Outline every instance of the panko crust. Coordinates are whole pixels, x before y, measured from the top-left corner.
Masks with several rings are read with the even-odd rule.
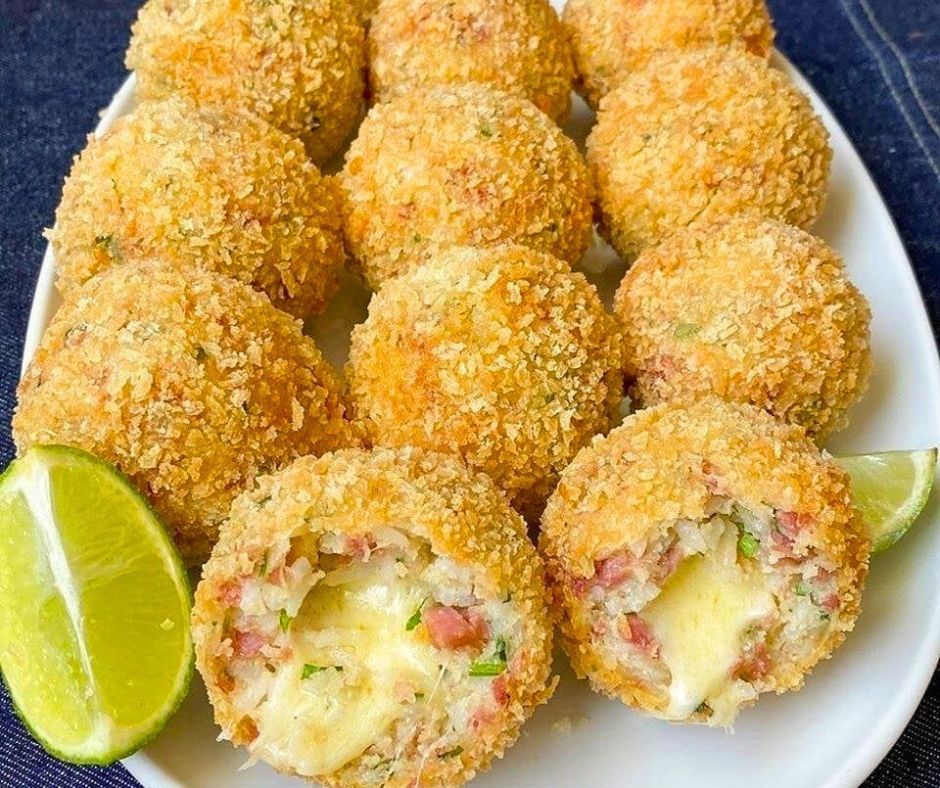
[[[57,286],[66,297],[97,272],[116,264],[156,257],[181,269],[204,267],[233,277],[265,292],[276,306],[303,318],[321,310],[332,293],[345,259],[342,235],[338,187],[308,160],[302,143],[245,112],[201,108],[176,95],[161,101],[145,102],[98,139],[92,135],[65,182],[54,228],[47,233],[56,257]]]
[[[658,56],[643,70],[635,72],[602,100],[597,123],[587,140],[587,160],[597,188],[601,217],[600,230],[626,260],[694,221],[728,216],[747,209],[802,227],[809,226],[822,211],[831,157],[827,131],[806,98],[779,72],[762,59],[739,50],[713,49]]]
[[[865,298],[848,279],[840,256],[822,240],[802,230],[753,214],[743,214],[693,225],[641,254],[626,274],[615,297],[614,310],[623,327],[626,377],[631,381],[631,396],[643,406],[681,397],[712,393],[722,398],[754,403],[783,419],[801,425],[818,439],[847,424],[847,409],[863,395],[872,368],[869,339],[870,310]]]
[[[855,625],[867,571],[871,544],[860,516],[852,506],[848,476],[795,425],[783,423],[754,406],[707,398],[666,403],[634,413],[623,424],[581,451],[564,473],[545,510],[539,547],[545,558],[563,645],[579,677],[590,676],[593,687],[630,705],[654,710],[662,700],[609,663],[592,643],[592,634],[581,612],[584,602],[573,594],[567,576],[594,577],[595,562],[676,518],[700,520],[707,516],[707,504],[714,494],[709,478],[719,474],[728,496],[748,507],[763,505],[804,515],[809,544],[835,564],[841,607],[829,635],[799,661],[776,663],[765,680],[778,693],[800,688],[814,664],[828,657]]]
[[[410,0],[384,0],[372,20],[368,38],[371,89],[375,100],[380,102],[430,84],[486,83],[528,99],[558,123],[564,123],[570,111],[570,95],[574,78],[574,64],[570,48],[557,14],[546,0]]]
[[[357,8],[346,0],[213,0],[147,0],[132,28],[132,37],[126,57],[126,66],[137,72],[137,99],[159,98],[179,92],[199,103],[247,110],[262,117],[281,130],[302,139],[312,160],[321,165],[337,153],[358,122],[364,106],[365,34]]]
[[[217,723],[225,730],[235,732],[239,717],[217,682],[226,665],[217,657],[227,610],[223,588],[234,579],[254,574],[270,544],[280,537],[305,530],[313,535],[328,532],[363,535],[378,527],[392,527],[428,541],[435,554],[449,556],[458,564],[471,569],[476,587],[501,600],[509,593],[526,626],[520,669],[507,684],[508,702],[500,711],[502,724],[483,727],[474,742],[455,757],[431,759],[424,764],[421,781],[429,785],[459,785],[490,766],[518,737],[520,728],[537,706],[548,701],[558,680],[551,678],[552,633],[543,563],[526,536],[525,524],[486,475],[471,471],[453,456],[408,447],[400,449],[346,449],[319,457],[301,457],[279,473],[260,478],[255,488],[237,498],[196,591],[192,620],[197,666],[205,681]],[[334,788],[356,788],[347,775],[357,774],[348,765],[317,780]],[[387,781],[388,788],[405,788],[411,775]]]
[[[540,511],[560,472],[592,436],[615,425],[622,396],[621,354],[616,324],[604,308],[593,286],[558,259],[513,244],[486,249],[454,248],[389,283],[371,299],[368,319],[353,330],[347,375],[352,407],[366,434],[377,444],[422,446],[432,450],[456,452],[473,467],[488,473],[527,517]]]
[[[424,88],[373,107],[346,155],[346,165],[339,177],[344,193],[345,231],[348,247],[360,264],[366,280],[373,288],[431,257],[437,250],[454,245],[486,246],[504,242],[519,243],[573,263],[585,252],[593,237],[592,189],[587,169],[573,142],[530,102],[482,84]]]
[[[654,2],[631,0],[567,0],[562,18],[574,55],[578,73],[579,91],[595,110],[601,99],[631,73],[642,68],[659,53],[684,51],[711,46],[727,47],[738,46],[755,55],[766,59],[771,52],[775,35],[772,21],[764,0],[658,0]]]
[[[89,280],[55,316],[19,386],[12,433],[21,454],[32,444],[58,443],[80,447],[112,463],[129,476],[153,504],[190,566],[204,561],[234,497],[260,474],[276,469],[298,456],[336,449],[354,442],[337,378],[311,339],[302,336],[300,323],[274,308],[265,296],[234,280],[197,269],[182,277],[175,267],[152,262],[116,266]]]

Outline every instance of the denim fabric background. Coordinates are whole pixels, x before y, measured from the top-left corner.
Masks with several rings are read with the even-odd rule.
[[[40,232],[51,223],[62,179],[97,117],[124,78],[122,55],[139,0],[0,0],[0,284],[0,460],[4,465],[13,454],[8,429],[29,306],[44,247]],[[908,248],[936,330],[940,312],[940,0],[770,0],[778,30],[778,46],[791,57],[829,103],[855,143],[884,194]],[[0,788],[67,786],[131,788],[137,784],[121,766],[76,768],[61,764],[42,753],[11,712],[6,697],[0,697]],[[866,785],[880,788],[940,788],[940,681],[936,677],[914,720],[893,750]]]

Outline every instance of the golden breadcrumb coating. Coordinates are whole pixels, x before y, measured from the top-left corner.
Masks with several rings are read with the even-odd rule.
[[[567,467],[543,514],[540,548],[545,556],[564,647],[578,676],[589,676],[594,688],[644,710],[656,710],[656,697],[638,687],[636,680],[608,661],[596,647],[584,613],[584,599],[573,592],[570,577],[592,578],[598,560],[660,530],[665,522],[707,519],[718,485],[725,496],[747,509],[771,508],[795,514],[802,526],[801,544],[809,546],[807,556],[833,564],[840,605],[823,639],[799,659],[778,661],[763,679],[762,688],[778,692],[799,689],[813,665],[829,656],[854,626],[867,573],[870,544],[864,525],[852,505],[847,474],[810,442],[801,428],[781,422],[757,408],[709,397],[693,402],[674,401],[637,412],[606,437],[598,437]]]
[[[461,244],[479,246],[514,241],[574,263],[588,247],[593,235],[590,177],[574,143],[530,102],[484,85],[471,84],[420,89],[372,108],[346,156],[346,165],[339,178],[344,191],[346,219],[344,228],[349,249],[360,263],[366,279],[373,288],[434,254],[439,248]]]
[[[182,270],[198,266],[224,273],[265,292],[276,306],[303,318],[321,310],[334,289],[344,258],[338,187],[308,160],[302,143],[248,113],[199,108],[180,96],[142,104],[98,139],[92,136],[65,182],[54,228],[48,234],[56,257],[57,286],[66,296],[97,272],[116,264],[155,257]]]
[[[151,262],[116,266],[87,281],[56,314],[18,388],[19,401],[13,421],[14,438],[21,453],[32,444],[57,443],[78,446],[114,464],[134,481],[156,508],[189,565],[204,561],[233,498],[260,473],[269,472],[299,455],[321,453],[353,442],[337,378],[311,339],[302,336],[300,323],[272,307],[267,297],[232,279],[194,269],[182,277],[175,267]]]
[[[420,784],[457,786],[488,768],[518,737],[520,728],[536,706],[549,700],[556,682],[551,677],[552,635],[541,559],[527,539],[524,523],[485,474],[471,472],[456,458],[412,448],[397,449],[343,450],[317,458],[302,457],[279,473],[261,478],[256,488],[237,499],[197,589],[192,619],[197,665],[207,687],[217,723],[232,736],[235,744],[246,744],[241,722],[225,689],[226,656],[232,653],[223,627],[229,607],[226,590],[241,579],[257,574],[270,545],[285,537],[334,533],[357,537],[388,527],[429,542],[434,555],[446,556],[472,575],[475,595],[493,599],[510,599],[525,627],[519,640],[521,651],[506,685],[507,698],[493,723],[482,727],[450,758],[428,758],[420,769]],[[348,788],[359,785],[356,759],[333,773],[316,777],[325,785]],[[407,768],[393,774],[384,785],[395,788],[414,785],[415,769]]]
[[[137,99],[160,98],[173,93],[183,93],[198,103],[248,110],[262,117],[281,130],[301,138],[314,162],[321,165],[337,153],[358,122],[364,105],[365,33],[354,6],[345,0],[147,0],[132,28],[132,37],[126,57],[126,67],[137,71]]]
[[[625,372],[632,385],[631,396],[644,406],[687,395],[713,393],[725,399],[750,402],[821,437],[847,424],[847,409],[863,395],[871,370],[869,339],[870,312],[866,299],[847,278],[841,258],[826,243],[802,230],[753,214],[742,214],[731,218],[696,224],[641,254],[622,280],[613,307],[624,328]]]
[[[426,85],[476,82],[489,84],[528,99],[557,122],[562,123],[568,118],[574,73],[572,54],[557,14],[546,0],[384,0],[372,20],[368,39],[371,87],[375,101],[384,101]]]
[[[372,18],[379,4],[379,0],[352,0],[351,4],[360,23],[366,26],[370,24]]]
[[[568,0],[562,17],[575,57],[580,91],[595,110],[603,97],[634,71],[643,68],[656,54],[716,46],[741,46],[754,55],[767,59],[773,46],[774,32],[772,21],[764,0],[621,0]]]
[[[593,286],[558,259],[514,244],[484,249],[452,248],[409,273],[388,282],[371,300],[368,319],[353,330],[347,371],[352,406],[366,433],[379,445],[419,445],[433,450],[457,452],[472,466],[489,474],[525,515],[539,511],[562,469],[591,437],[610,428],[618,417],[622,391],[619,337]]]
[[[657,57],[643,70],[635,72],[602,100],[597,123],[587,141],[587,159],[598,190],[602,220],[600,228],[621,256],[628,259],[697,219],[723,217],[748,208],[805,228],[822,212],[831,156],[826,129],[813,111],[808,99],[787,81],[786,76],[757,57],[738,50],[711,49]]]

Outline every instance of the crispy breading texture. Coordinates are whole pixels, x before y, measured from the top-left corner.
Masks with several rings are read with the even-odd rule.
[[[368,319],[353,330],[347,372],[352,406],[366,433],[379,445],[417,445],[460,454],[470,465],[488,473],[526,516],[540,511],[560,472],[592,436],[616,424],[622,393],[621,354],[615,322],[605,310],[593,286],[559,259],[514,244],[482,249],[455,246],[424,265],[387,283],[371,300]]]
[[[653,709],[660,700],[603,658],[594,645],[582,611],[583,603],[562,578],[594,576],[594,562],[678,519],[703,520],[713,493],[708,476],[719,472],[729,497],[746,507],[766,506],[802,514],[813,524],[806,527],[809,545],[835,565],[841,606],[829,635],[800,662],[776,663],[766,681],[777,693],[800,688],[813,665],[829,656],[854,626],[867,573],[870,542],[860,517],[852,506],[848,476],[807,438],[802,428],[780,422],[758,408],[708,397],[695,401],[674,401],[637,412],[606,437],[598,437],[568,466],[546,508],[542,523],[540,549],[545,557],[564,646],[579,677],[591,676],[592,685],[628,704]]]
[[[132,36],[125,63],[138,74],[137,95],[139,99],[160,98],[173,93],[184,93],[197,103],[250,110],[285,132],[300,137],[313,161],[321,165],[338,152],[361,116],[364,104],[365,34],[356,8],[346,0],[213,0],[147,0],[132,28]]]
[[[19,401],[13,421],[14,436],[20,453],[33,444],[57,443],[78,446],[112,463],[129,476],[154,505],[190,566],[200,564],[206,557],[234,497],[259,474],[272,471],[300,455],[328,451],[354,442],[338,381],[312,340],[302,335],[300,323],[272,307],[266,296],[224,276],[194,269],[182,277],[175,267],[152,262],[116,266],[89,280],[55,316],[18,388]]]
[[[695,224],[640,255],[623,279],[613,307],[624,328],[625,374],[632,381],[631,396],[644,406],[679,397],[707,393],[754,404],[799,425],[818,438],[846,425],[848,408],[862,396],[872,369],[869,340],[870,311],[866,299],[847,278],[841,257],[824,242],[802,230],[753,214]]]
[[[92,135],[65,182],[54,228],[47,233],[56,257],[57,285],[66,297],[97,272],[116,264],[156,257],[181,269],[201,266],[229,275],[265,292],[276,306],[303,318],[321,310],[334,288],[345,258],[341,227],[338,187],[308,160],[302,143],[248,113],[200,108],[180,96],[142,104],[98,139]]]
[[[574,53],[578,75],[578,90],[595,110],[601,99],[631,73],[642,68],[657,54],[703,48],[709,46],[741,46],[751,53],[766,59],[772,50],[774,35],[773,24],[764,0],[658,0],[654,3],[631,0],[567,0],[562,19]]]
[[[514,241],[575,263],[587,248],[593,236],[592,193],[587,169],[573,142],[530,102],[483,84],[422,88],[372,108],[347,154],[340,180],[344,191],[346,241],[373,288],[423,261],[443,247],[460,244],[481,246]]]
[[[335,532],[360,536],[378,527],[391,527],[428,541],[435,555],[447,556],[473,572],[475,587],[500,600],[511,594],[512,604],[519,609],[526,633],[520,638],[522,667],[507,684],[509,700],[499,713],[501,724],[486,728],[472,744],[454,757],[429,759],[421,772],[422,785],[459,785],[490,766],[518,737],[521,725],[551,696],[556,682],[551,678],[552,634],[542,561],[526,537],[525,525],[490,480],[484,475],[470,471],[456,458],[412,448],[364,450],[351,449],[298,460],[279,473],[261,478],[255,489],[237,498],[197,589],[192,621],[198,668],[206,682],[218,725],[235,735],[239,722],[226,693],[219,690],[218,679],[225,666],[220,647],[227,608],[222,590],[229,582],[255,573],[269,545],[288,534]],[[355,760],[333,773],[316,779],[334,788],[355,788]],[[385,784],[391,788],[405,788],[414,778],[413,770],[401,770]]]
[[[557,122],[562,123],[568,118],[574,73],[572,53],[557,14],[546,0],[384,0],[372,20],[368,40],[371,86],[375,100],[384,101],[426,85],[476,82],[489,84],[528,99]]]
[[[762,59],[740,50],[713,49],[658,56],[602,99],[597,123],[587,140],[587,159],[597,188],[601,218],[600,229],[621,256],[627,260],[696,220],[730,215],[749,208],[800,227],[809,226],[822,211],[831,157],[827,131],[805,96]]]

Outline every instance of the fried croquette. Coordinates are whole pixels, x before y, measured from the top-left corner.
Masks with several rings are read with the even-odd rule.
[[[810,225],[822,210],[831,159],[827,132],[805,96],[762,59],[738,50],[711,49],[656,57],[644,70],[635,72],[602,100],[597,123],[587,141],[587,159],[596,184],[601,215],[600,229],[621,256],[627,260],[696,220],[726,216],[748,209],[803,227]]]
[[[766,59],[771,51],[774,38],[773,24],[764,0],[661,0],[639,3],[634,0],[568,0],[562,18],[575,57],[580,92],[595,110],[601,99],[631,73],[642,68],[658,53],[697,49],[710,46],[741,46],[751,53]]]
[[[372,108],[349,151],[340,178],[345,200],[345,230],[348,247],[360,264],[367,282],[374,288],[428,258],[438,250],[451,245],[491,245],[503,242],[519,243],[573,262],[577,261],[593,239],[592,195],[588,171],[573,142],[530,102],[483,84],[424,88]]]
[[[99,138],[91,138],[66,179],[54,229],[48,233],[55,255],[58,287],[66,296],[97,272],[119,263],[156,258],[179,267],[182,276],[189,267],[202,266],[229,275],[265,292],[276,306],[303,318],[321,310],[334,289],[344,258],[338,188],[331,179],[324,178],[307,158],[302,143],[248,113],[200,108],[179,96],[145,103]]]
[[[371,87],[375,100],[382,101],[428,85],[476,82],[489,84],[528,99],[557,122],[562,123],[568,118],[574,74],[572,54],[557,14],[546,0],[384,0],[372,20],[368,40]]]
[[[337,378],[311,339],[302,336],[300,323],[272,306],[267,297],[234,280],[195,268],[182,277],[175,266],[149,262],[115,266],[88,280],[55,315],[18,388],[19,401],[13,421],[14,438],[21,453],[32,444],[65,444],[84,449],[119,467],[138,486],[159,513],[189,566],[204,561],[234,497],[261,473],[270,472],[298,456],[331,450],[353,442]]]
[[[146,0],[132,29],[132,37],[126,57],[127,67],[137,72],[137,99],[160,98],[180,92],[197,103],[252,111],[283,131],[301,138],[314,162],[321,166],[339,151],[363,113],[365,90],[365,32],[355,7],[346,0],[309,0],[303,3],[284,0]]]
[[[651,715],[675,721],[730,726],[741,707],[754,703],[760,693],[797,690],[816,663],[829,656],[855,624],[868,565],[869,541],[860,517],[851,505],[848,476],[812,444],[801,428],[780,422],[754,406],[707,398],[694,402],[671,402],[634,413],[618,428],[581,451],[564,473],[545,510],[540,546],[545,555],[565,648],[578,675],[589,679],[593,688]]]
[[[674,398],[710,393],[736,401],[750,402],[803,427],[813,436],[822,437],[847,423],[846,410],[863,395],[871,370],[869,339],[870,311],[866,300],[847,278],[841,258],[823,241],[802,230],[750,213],[691,226],[641,255],[627,272],[616,296],[614,310],[624,329],[625,370],[633,399],[643,407]]]
[[[594,434],[608,430],[617,420],[622,396],[619,338],[614,321],[605,310],[594,287],[557,258],[513,244],[482,249],[453,248],[439,254],[423,265],[387,283],[372,299],[367,320],[353,330],[347,374],[352,408],[364,431],[378,445],[418,445],[432,450],[456,452],[474,467],[489,474],[528,518],[540,511],[561,470]]]
[[[345,451],[299,459],[236,500],[197,591],[192,623],[198,663],[224,737],[282,772],[316,780],[334,788],[460,785],[485,769],[518,737],[520,726],[555,689],[551,674],[552,634],[541,560],[527,539],[523,522],[486,475],[470,472],[457,458],[407,448]]]

